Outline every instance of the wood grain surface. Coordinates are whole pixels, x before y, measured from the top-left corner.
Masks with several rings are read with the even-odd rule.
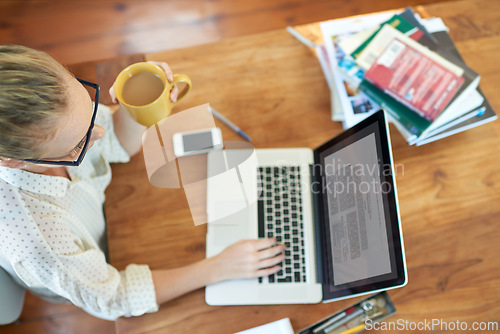
[[[194,90],[177,110],[208,102],[250,134],[256,147],[315,147],[342,130],[341,125],[330,120],[328,91],[318,63],[311,51],[289,36],[283,29],[288,24],[293,25],[419,4],[428,4],[418,9],[423,14],[441,16],[450,29],[450,33],[466,62],[482,76],[480,86],[495,110],[500,110],[500,97],[497,92],[500,83],[498,59],[500,52],[500,2],[493,0],[451,2],[382,0],[322,1],[297,0],[213,1],[79,1],[0,1],[0,42],[22,44],[49,52],[82,78],[97,81],[106,91],[121,67],[143,58],[169,61],[175,71],[190,75],[194,83]],[[395,129],[391,130],[409,275],[408,286],[389,292],[399,312],[387,321],[437,319],[468,322],[499,321],[500,307],[496,304],[500,293],[498,255],[500,182],[498,124],[494,122],[422,147],[409,147]],[[182,189],[158,189],[149,185],[143,159],[139,154],[128,164],[113,166],[113,181],[107,192],[107,210],[112,264],[121,269],[130,263],[149,263],[154,268],[173,268],[205,257],[205,226],[194,227]],[[116,330],[121,333],[230,333],[289,316],[294,327],[298,330],[355,302],[357,299],[317,305],[211,307],[204,304],[204,290],[199,290],[162,306],[158,313],[116,321]],[[1,333],[111,333],[115,323],[93,318],[72,305],[50,304],[28,294],[22,316],[16,324],[0,327]],[[219,123],[226,140],[241,140],[223,124]],[[302,31],[317,31],[317,24],[298,27]],[[280,28],[263,34],[249,35]]]
[[[5,44],[21,44],[48,52],[64,64],[73,64],[95,60],[99,60],[141,52],[147,53],[213,42],[223,39],[267,31],[289,25],[297,25],[364,13],[450,0],[350,0],[251,0],[167,0],[108,0],[104,1],[72,0],[43,1],[33,0],[1,0],[0,5],[0,43]]]
[[[462,321],[472,326],[474,322],[498,321],[500,284],[498,255],[500,233],[497,224],[499,218],[500,182],[498,123],[494,122],[422,147],[412,147],[391,127],[409,279],[408,286],[389,292],[399,313],[387,320],[416,322],[437,319],[447,322]],[[251,136],[256,147],[316,147],[342,130],[340,124],[330,121],[329,93],[319,65],[313,53],[283,30],[269,32],[183,49],[147,54],[145,59],[167,61],[175,66],[175,71],[189,74],[193,82],[193,91],[177,110],[208,102],[232,120]],[[193,226],[182,190],[152,189],[146,181],[143,163],[139,157],[130,165],[116,166],[114,180],[108,191],[112,262],[120,267],[132,262],[147,262],[154,268],[173,267],[204,258],[205,226]],[[300,329],[355,302],[359,298],[326,304],[310,305],[211,307],[204,302],[204,290],[199,290],[160,307],[160,312],[135,318],[117,320],[118,333],[177,333],[182,332],[231,333],[286,317],[290,318],[295,329]],[[481,87],[495,110],[500,110],[500,100],[495,91],[500,80],[498,65],[494,63],[500,52],[500,3],[483,0],[475,3],[461,2],[431,5],[420,9],[423,14],[441,16],[450,29],[450,33],[467,63],[482,75]],[[230,129],[219,123],[225,140],[241,140]],[[139,173],[132,179],[125,178],[132,173]]]

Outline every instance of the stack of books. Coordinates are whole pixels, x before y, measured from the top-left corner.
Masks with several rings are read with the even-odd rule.
[[[423,19],[409,8],[398,12],[393,11],[322,22],[321,29],[325,43],[317,48],[317,54],[331,91],[332,111],[332,120],[342,121],[345,128],[350,127],[381,108],[385,110],[390,120],[411,145],[420,145],[431,142],[491,121],[498,118],[479,88],[480,76],[466,65],[449,35],[448,30],[441,19],[436,17]]]

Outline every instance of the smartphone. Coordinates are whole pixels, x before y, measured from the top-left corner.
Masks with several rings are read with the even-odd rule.
[[[180,157],[197,154],[206,153],[212,150],[219,150],[223,148],[223,141],[221,132],[219,128],[211,128],[207,129],[178,133],[173,134],[173,143],[174,153],[176,157]]]

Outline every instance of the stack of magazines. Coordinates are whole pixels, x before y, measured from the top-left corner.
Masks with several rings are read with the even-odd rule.
[[[399,12],[386,12],[322,22],[321,29],[325,43],[317,48],[317,54],[331,91],[332,111],[332,120],[343,122],[344,129],[350,127],[381,108],[385,110],[389,119],[393,123],[410,145],[422,145],[494,120],[497,116],[479,88],[480,76],[466,65],[449,35],[448,30],[441,19],[436,17],[423,19],[409,8]]]

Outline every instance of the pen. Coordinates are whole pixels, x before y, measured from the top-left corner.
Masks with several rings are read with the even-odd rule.
[[[302,43],[309,47],[314,48],[317,46],[316,44],[306,38],[302,35],[296,30],[293,27],[289,26],[286,29],[289,33]]]
[[[323,330],[344,317],[348,315],[354,311],[354,307],[352,307],[347,310],[337,315],[330,319],[320,326],[319,326],[312,331],[314,332],[312,333],[317,334],[323,331]]]
[[[358,309],[349,315],[343,318],[339,321],[331,325],[324,330],[324,333],[328,334],[329,333],[343,325],[358,317],[364,313],[365,312],[362,308]]]
[[[242,137],[248,141],[251,141],[250,137],[246,134],[239,128],[231,122],[218,112],[215,109],[211,108],[211,111],[213,115],[228,126]]]
[[[371,313],[373,309],[375,304],[372,300],[368,300],[361,303],[361,307],[356,310],[342,319],[326,328],[323,332],[327,334],[330,333],[334,330],[339,328],[341,326],[362,315],[367,313]]]

